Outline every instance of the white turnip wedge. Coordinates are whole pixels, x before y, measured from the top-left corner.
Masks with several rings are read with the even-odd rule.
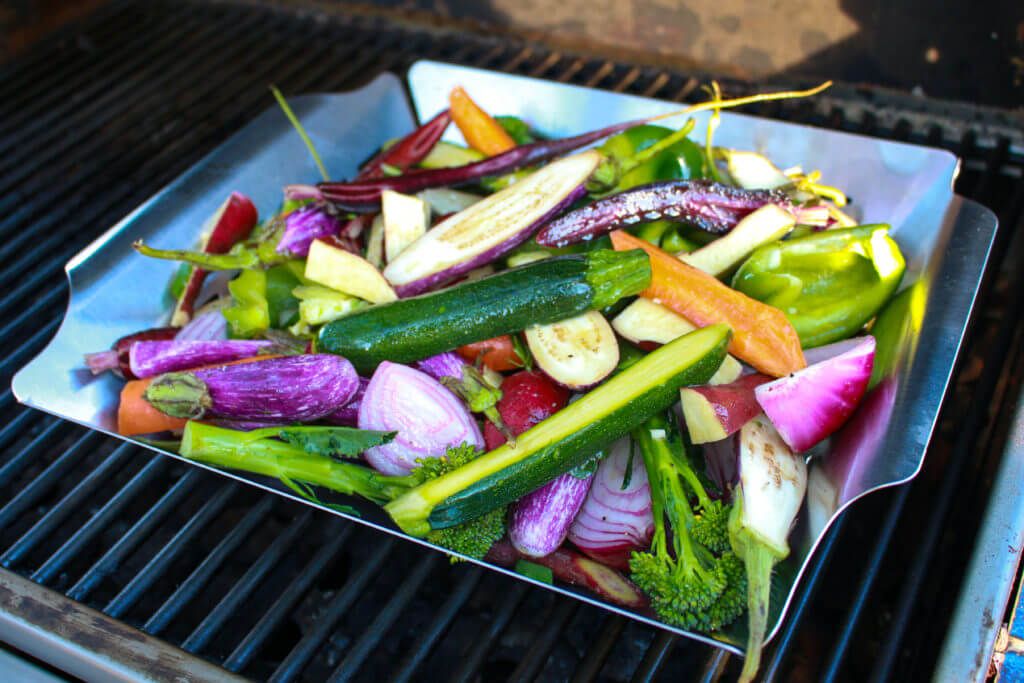
[[[430,208],[426,201],[418,197],[406,195],[386,189],[381,196],[382,207],[381,214],[383,218],[384,250],[388,262],[392,261],[410,245],[425,234],[430,221]]]
[[[304,274],[306,279],[347,294],[375,303],[384,303],[397,300],[397,295],[378,270],[369,262],[347,251],[340,249],[317,239],[311,245]]]
[[[619,313],[610,324],[620,336],[637,345],[648,350],[652,347],[666,344],[697,329],[692,323],[669,308],[643,297],[639,297]],[[728,384],[738,379],[742,373],[742,366],[736,358],[727,354],[718,370],[708,383],[711,385]]]
[[[526,240],[545,223],[585,193],[584,183],[596,169],[602,158],[598,152],[590,150],[551,163],[510,186],[477,202],[444,220],[412,244],[384,269],[383,274],[401,298],[413,296],[454,281],[461,275],[501,257]]]
[[[767,204],[746,216],[728,233],[703,247],[689,253],[681,253],[677,255],[680,260],[711,275],[718,277],[743,260],[759,246],[778,240],[790,232],[795,224],[795,219],[789,211],[775,204]]]

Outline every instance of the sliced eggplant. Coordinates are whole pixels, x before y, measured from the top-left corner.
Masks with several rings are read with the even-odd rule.
[[[453,281],[459,276],[504,255],[526,240],[549,219],[571,204],[585,192],[584,184],[603,158],[598,152],[591,150],[553,162],[509,187],[485,198],[440,223],[409,247],[384,269],[384,275],[401,297],[413,296]]]
[[[572,389],[582,389],[590,387],[602,381],[615,369],[619,360],[619,347],[613,330],[602,314],[596,311],[589,311],[575,317],[549,324],[532,326],[525,331],[525,337],[536,364],[552,379]]]

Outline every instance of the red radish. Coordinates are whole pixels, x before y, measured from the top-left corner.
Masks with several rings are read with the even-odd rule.
[[[695,444],[699,444],[722,440],[737,431],[762,411],[755,397],[755,389],[762,384],[772,381],[771,377],[761,374],[749,374],[729,384],[692,387],[683,388],[680,393],[683,417],[691,439]]]
[[[258,219],[258,212],[252,201],[241,193],[233,192],[225,201],[204,227],[205,236],[202,251],[209,254],[220,254],[228,252],[236,243],[246,238],[255,226]],[[191,320],[196,302],[208,272],[198,268],[193,268],[173,313],[170,324],[174,327],[181,327]]]
[[[610,454],[599,465],[586,500],[571,526],[568,539],[582,551],[599,562],[628,571],[628,561],[633,550],[647,549],[654,531],[650,486],[642,457],[630,458],[630,440],[625,438],[613,443]]]
[[[759,386],[755,390],[756,399],[787,445],[797,452],[806,451],[834,432],[845,423],[863,396],[872,372],[876,345],[873,337],[866,336],[853,340],[848,340],[817,349],[815,356],[823,359],[793,374]]]
[[[556,579],[574,585],[583,586],[595,592],[598,596],[615,604],[634,609],[640,609],[647,606],[647,601],[642,592],[619,572],[565,547],[558,549],[544,557],[528,557],[521,554],[510,544],[504,541],[499,541],[492,546],[485,559],[496,565],[509,568],[513,567],[519,559],[524,559],[549,568]]]
[[[569,390],[556,384],[541,372],[533,371],[521,371],[505,378],[500,387],[503,395],[497,405],[499,414],[514,435],[518,435],[562,409],[569,400]],[[505,443],[507,438],[489,421],[485,426],[484,437],[487,449],[492,450]]]

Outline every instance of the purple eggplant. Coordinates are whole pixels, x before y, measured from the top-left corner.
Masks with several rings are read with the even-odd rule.
[[[537,243],[546,247],[562,247],[607,233],[619,227],[665,219],[676,222],[687,223],[713,234],[725,234],[747,215],[767,204],[772,203],[788,206],[788,199],[778,190],[743,190],[705,180],[673,180],[652,183],[607,196],[567,214],[551,222],[537,234]]]
[[[326,212],[323,208],[316,206],[309,206],[301,208],[290,213],[284,218],[285,225],[284,232],[275,250],[276,252],[288,254],[295,257],[304,257],[308,255],[313,240],[339,236],[345,226],[344,222]]]
[[[384,269],[383,274],[401,298],[413,296],[451,282],[471,270],[497,259],[531,237],[535,231],[585,193],[584,184],[603,158],[598,152],[591,150],[556,161],[533,173],[507,188],[489,196],[444,220],[410,245]]]
[[[309,422],[332,414],[351,399],[358,389],[358,377],[352,365],[344,358],[329,354],[278,357],[187,372],[173,372],[157,376],[146,390],[144,398],[158,410],[174,417],[197,419],[204,416],[250,421],[286,421]]]
[[[358,412],[363,397],[370,382],[367,378],[360,377],[358,380],[358,388],[350,400],[337,410],[324,418],[324,421],[334,425],[349,426],[355,427],[358,422]]]
[[[141,341],[133,343],[129,350],[129,360],[132,373],[139,378],[153,377],[165,373],[196,368],[200,366],[225,363],[259,355],[264,348],[271,345],[271,341],[261,340],[218,340],[212,341],[180,340],[176,339],[168,341]]]
[[[485,444],[478,424],[457,397],[436,380],[424,373],[410,367],[385,361],[375,371],[359,407],[358,428],[398,433],[395,439],[387,444],[369,449],[363,454],[372,467],[387,475],[405,475],[417,465],[416,459],[444,456],[448,447],[465,443],[480,448]]]
[[[581,478],[571,472],[562,475],[523,497],[513,504],[508,527],[508,536],[513,546],[523,554],[532,557],[543,557],[555,551],[566,538],[573,521],[583,504],[591,485],[593,472]]]

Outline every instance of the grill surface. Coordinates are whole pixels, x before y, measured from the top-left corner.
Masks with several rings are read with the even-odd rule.
[[[470,566],[450,565],[440,555],[117,442],[17,405],[9,389],[0,395],[0,566],[245,677],[274,680],[713,680],[738,668],[736,658]],[[410,28],[367,17],[296,13],[253,5],[142,0],[113,3],[0,72],[0,386],[54,334],[67,300],[62,267],[70,256],[272,103],[266,84],[275,83],[288,94],[349,89],[388,69],[400,73],[418,58],[436,59],[680,101],[698,97],[696,74],[666,72],[550,51],[540,46]],[[781,680],[920,680],[932,672],[1024,375],[1021,348],[1024,187],[1020,132],[999,115],[966,109],[840,87],[821,103],[770,103],[752,111],[761,115],[944,147],[965,159],[956,190],[993,208],[1002,222],[965,355],[920,477],[911,485],[879,493],[855,505],[832,530],[777,641],[763,662],[766,677]],[[726,83],[730,93],[755,89],[753,84]]]

